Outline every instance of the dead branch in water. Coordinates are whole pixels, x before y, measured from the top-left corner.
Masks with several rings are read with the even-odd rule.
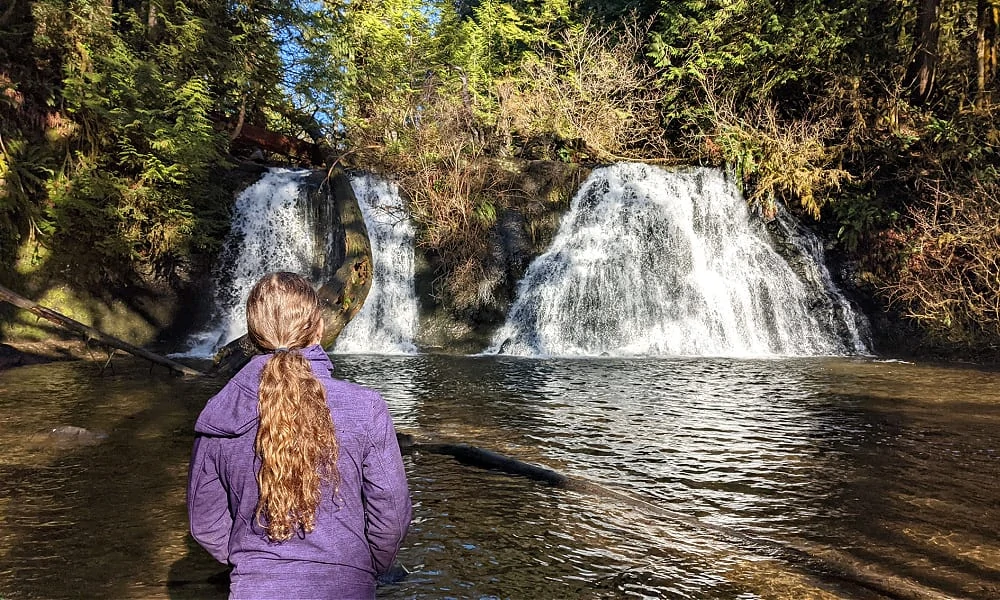
[[[189,376],[201,376],[203,373],[167,358],[133,345],[74,320],[53,310],[40,305],[0,285],[0,300],[21,308],[58,325],[82,337],[88,341],[92,340],[109,347],[125,351],[133,355],[167,367],[170,371]]]

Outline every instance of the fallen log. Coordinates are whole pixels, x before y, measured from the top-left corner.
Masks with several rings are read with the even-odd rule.
[[[121,350],[133,355],[166,367],[173,372],[189,376],[200,376],[204,373],[104,333],[41,305],[12,291],[0,285],[0,300],[21,308],[58,325],[82,337],[88,341],[95,341],[105,346]]]
[[[747,551],[783,561],[808,572],[816,583],[835,582],[852,586],[895,600],[956,600],[956,598],[908,579],[864,563],[842,551],[806,541],[766,539],[744,533],[734,528],[707,522],[694,516],[655,504],[632,493],[579,477],[570,476],[485,449],[463,443],[443,442],[417,442],[412,435],[397,432],[397,439],[402,453],[423,452],[451,456],[463,464],[522,476],[559,488],[611,499],[646,513],[680,523],[692,528],[712,531],[728,541]]]

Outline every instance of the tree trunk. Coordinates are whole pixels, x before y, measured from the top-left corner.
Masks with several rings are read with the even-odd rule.
[[[989,86],[996,78],[998,62],[998,36],[1000,36],[1000,0],[977,0],[977,35],[976,54],[977,80],[975,104],[977,108],[984,108],[989,106],[991,100]]]
[[[906,78],[906,84],[910,89],[911,99],[916,106],[925,104],[932,94],[936,76],[936,72],[939,56],[939,45],[940,31],[939,16],[940,0],[920,0],[917,9],[917,21],[914,33],[913,59],[907,71]]]
[[[54,323],[83,337],[89,341],[94,340],[108,347],[119,349],[157,364],[165,366],[172,371],[185,375],[194,376],[205,375],[199,371],[133,345],[76,321],[51,309],[42,306],[0,285],[0,300],[7,302]]]
[[[325,157],[321,148],[316,144],[249,124],[245,123],[245,108],[241,107],[239,119],[241,124],[231,135],[233,144],[259,148],[266,151],[283,155],[311,165],[322,165],[325,161]]]

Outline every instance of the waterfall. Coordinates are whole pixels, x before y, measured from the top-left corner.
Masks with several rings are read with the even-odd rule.
[[[857,317],[843,297],[827,302],[831,310],[816,312],[817,297],[828,298],[834,286],[820,256],[813,257],[815,280],[799,276],[775,248],[761,219],[751,216],[740,193],[721,170],[698,168],[674,172],[643,164],[618,164],[595,170],[575,196],[549,250],[532,262],[519,284],[515,302],[487,352],[534,356],[774,356],[835,355],[865,352]],[[808,253],[791,240],[796,252]]]
[[[323,261],[333,242],[333,229],[327,219],[316,216],[324,214],[305,183],[312,171],[272,168],[239,195],[233,209],[233,219],[213,274],[214,290],[213,306],[208,327],[188,340],[189,350],[183,354],[191,356],[208,356],[222,346],[246,333],[245,302],[251,287],[265,273],[276,271],[292,271],[316,278],[329,275]]]
[[[240,194],[235,204],[232,225],[213,273],[214,289],[213,306],[208,328],[188,341],[189,349],[182,356],[209,356],[228,342],[246,333],[245,302],[251,287],[265,272],[292,271],[308,276],[317,286],[329,279],[340,265],[329,264],[337,238],[327,195],[316,191],[319,184],[308,182],[312,171],[273,168]],[[374,265],[373,283],[362,309],[343,331],[335,347],[340,352],[403,353],[416,351],[412,341],[416,325],[417,303],[413,287],[413,228],[402,216],[402,201],[395,186],[366,175],[351,177],[351,184],[363,213],[371,242]]]
[[[413,353],[417,351],[412,341],[416,332],[418,308],[414,287],[414,229],[406,214],[396,185],[369,175],[351,177],[351,184],[363,213],[371,244],[374,265],[372,286],[360,311],[344,329],[338,338],[334,348],[335,352],[392,354]]]
[[[822,241],[779,205],[777,216],[771,224],[777,232],[778,238],[791,246],[786,258],[795,265],[795,271],[808,282],[813,292],[811,302],[812,312],[826,330],[838,332],[847,354],[865,355],[870,352],[865,341],[871,339],[870,327],[865,316],[854,308],[834,282],[827,266]]]

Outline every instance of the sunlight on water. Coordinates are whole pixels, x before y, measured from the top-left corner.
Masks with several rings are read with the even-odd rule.
[[[728,359],[546,360],[493,357],[335,355],[338,375],[382,390],[400,430],[424,439],[458,440],[591,482],[590,491],[555,488],[531,479],[462,465],[449,457],[422,450],[405,456],[416,516],[399,560],[411,572],[403,581],[380,588],[379,598],[619,598],[774,599],[880,597],[863,583],[887,580],[912,597],[996,598],[1000,593],[1000,544],[994,530],[1000,438],[1000,374],[983,370],[843,359],[745,360]],[[223,381],[177,378],[139,361],[116,359],[113,372],[100,376],[97,364],[84,362],[29,366],[0,373],[0,598],[225,598],[223,569],[187,537],[183,493],[195,415]]]

